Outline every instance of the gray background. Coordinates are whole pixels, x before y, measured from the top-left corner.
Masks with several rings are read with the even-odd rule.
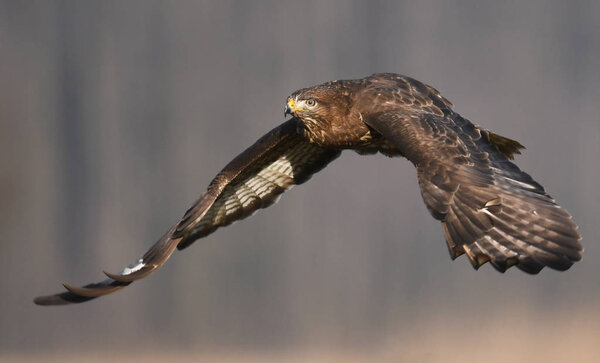
[[[600,118],[597,107],[600,100],[600,3],[591,1],[461,2],[439,0],[411,2],[268,1],[264,2],[56,1],[0,1],[0,292],[0,359],[127,359],[162,360],[171,357],[182,359],[330,359],[435,361],[494,360],[593,360],[600,356],[600,253],[596,245],[600,230]],[[381,71],[407,74],[434,86],[455,104],[457,111],[475,123],[522,142],[528,149],[516,162],[535,177],[576,218],[586,250],[583,261],[564,273],[546,270],[534,278],[515,269],[501,275],[487,265],[475,273],[466,259],[449,260],[439,223],[432,219],[421,201],[412,164],[404,160],[347,153],[305,185],[286,193],[278,204],[200,241],[183,253],[176,253],[160,272],[116,294],[79,306],[44,308],[33,305],[33,296],[60,291],[62,281],[79,284],[102,279],[101,269],[116,272],[135,259],[182,215],[223,165],[267,131],[282,122],[285,97],[294,90],[333,79],[357,78]]]

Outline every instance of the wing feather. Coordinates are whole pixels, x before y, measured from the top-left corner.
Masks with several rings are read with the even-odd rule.
[[[273,144],[273,135],[266,135],[253,146],[258,151],[252,154],[245,152],[241,154],[220,172],[209,187],[207,192],[185,215],[177,226],[175,234],[184,238],[177,248],[183,250],[197,239],[209,234],[218,228],[247,217],[262,208],[266,208],[276,202],[281,194],[295,185],[303,184],[314,174],[340,155],[341,151],[321,147],[310,143],[296,132],[295,118],[280,131],[277,143]],[[271,145],[264,149],[265,144]]]
[[[557,204],[533,178],[508,160],[523,146],[517,142],[491,133],[475,126],[450,109],[444,109],[443,115],[415,110],[411,112],[402,109],[378,113],[365,117],[365,122],[395,146],[416,166],[423,199],[432,215],[442,223],[449,250],[453,259],[465,253],[475,268],[489,261],[501,273],[513,265],[528,273],[537,273],[545,266],[559,270],[566,270],[575,262],[581,259],[582,246],[577,228],[569,213]]]
[[[163,265],[176,248],[181,249],[188,246],[197,239],[206,236],[222,226],[228,225],[276,202],[281,193],[295,185],[305,182],[314,174],[340,155],[340,151],[325,148],[311,144],[297,132],[297,119],[291,119],[272,130],[234,159],[215,177],[204,194],[185,214],[179,223],[172,228],[140,258],[125,268],[118,274],[105,273],[109,279],[79,287],[63,284],[67,291],[51,295],[38,297],[33,301],[39,305],[61,305],[84,302],[119,290],[137,280],[148,276]]]

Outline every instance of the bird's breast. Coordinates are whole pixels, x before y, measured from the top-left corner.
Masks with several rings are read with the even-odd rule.
[[[376,137],[360,118],[348,117],[318,122],[310,120],[303,121],[303,130],[304,136],[312,142],[324,147],[340,149],[356,149],[366,147],[373,143]]]

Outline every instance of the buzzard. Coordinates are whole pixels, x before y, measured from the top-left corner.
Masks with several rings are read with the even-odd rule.
[[[34,303],[42,305],[58,305],[83,302],[111,293],[147,276],[162,266],[176,248],[181,250],[191,245],[194,241],[276,202],[281,194],[295,185],[304,183],[348,148],[362,154],[381,153],[388,156],[403,156],[415,165],[423,199],[431,215],[441,223],[452,260],[464,253],[475,269],[488,262],[501,273],[513,265],[528,273],[537,274],[544,266],[564,271],[581,258],[582,247],[576,225],[568,212],[557,204],[534,179],[510,161],[524,147],[518,142],[491,132],[473,124],[452,110],[453,105],[435,89],[410,77],[387,73],[372,75],[361,79],[333,81],[296,91],[287,98],[284,114],[294,116],[269,132],[230,162],[212,181],[203,195],[168,232],[140,258],[117,274],[107,273],[108,279],[80,287],[64,284],[65,292],[36,298]]]

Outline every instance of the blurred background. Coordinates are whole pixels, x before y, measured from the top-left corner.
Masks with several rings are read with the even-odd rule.
[[[487,361],[596,362],[600,354],[600,258],[597,241],[600,234],[600,117],[598,111],[600,96],[600,3],[592,1],[464,2],[438,0],[413,2],[361,1],[168,2],[158,1],[0,1],[0,292],[0,361],[134,360],[279,361],[399,361],[422,362]],[[34,296],[61,291],[60,282],[80,284],[103,279],[102,269],[115,272],[138,257],[180,217],[227,162],[269,130],[284,121],[282,110],[287,95],[299,88],[334,79],[360,78],[375,72],[395,72],[412,76],[439,89],[463,116],[484,127],[520,141],[529,148],[515,161],[534,177],[575,217],[586,249],[582,262],[562,273],[546,269],[534,277],[513,269],[500,275],[487,264],[475,273],[465,257],[450,261],[439,223],[430,217],[420,197],[414,169],[407,160],[347,153],[307,183],[285,194],[278,204],[197,242],[183,253],[175,253],[160,272],[106,298],[75,306],[46,308],[33,305]]]

